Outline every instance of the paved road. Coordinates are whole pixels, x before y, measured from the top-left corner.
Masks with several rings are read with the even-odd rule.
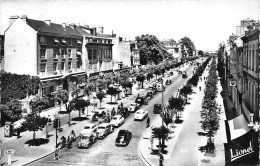
[[[143,166],[145,165],[142,159],[139,154],[138,149],[138,144],[143,134],[145,128],[146,120],[142,121],[134,121],[133,118],[134,114],[130,114],[130,115],[122,126],[118,128],[116,128],[114,132],[107,136],[104,140],[100,140],[93,145],[90,149],[78,149],[77,144],[78,140],[74,142],[72,149],[67,149],[62,151],[61,155],[61,159],[57,161],[53,159],[53,155],[47,156],[47,157],[30,165],[33,166],[57,165],[61,166],[64,165],[85,165],[120,166],[124,165],[125,166],[129,165],[134,166]],[[176,95],[177,89],[183,86],[188,79],[182,79],[181,75],[177,75],[175,71],[175,75],[171,77],[173,83],[167,86],[166,90],[164,93],[164,104],[168,103],[168,98],[172,95]],[[127,129],[131,131],[133,135],[132,139],[127,147],[115,147],[115,139],[118,133],[119,129]],[[160,91],[149,103],[148,105],[141,107],[144,109],[149,111],[149,116],[152,122],[158,115],[157,113],[156,115],[152,113],[153,105],[157,103],[161,103],[161,97],[162,95]],[[193,67],[186,66],[186,70],[189,77],[191,77],[193,71]],[[129,103],[133,102],[134,96],[131,101],[130,99]]]

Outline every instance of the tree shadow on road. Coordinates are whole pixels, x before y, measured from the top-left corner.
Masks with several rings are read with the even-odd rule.
[[[74,118],[70,119],[73,121],[84,121],[88,119],[87,117],[76,117]]]
[[[49,139],[41,138],[37,138],[34,140],[32,139],[25,142],[25,144],[28,144],[28,146],[39,146],[45,144],[47,144],[49,141]]]
[[[179,118],[178,117],[175,121],[176,124],[180,124],[183,123],[183,120]]]
[[[206,136],[208,134],[204,132],[198,132],[196,133],[200,136]]]

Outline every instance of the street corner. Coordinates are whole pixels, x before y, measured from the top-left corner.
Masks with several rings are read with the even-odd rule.
[[[146,165],[153,166],[154,164],[152,160],[153,159],[155,159],[159,157],[156,155],[152,155],[151,144],[151,140],[147,138],[142,138],[139,143],[138,146],[139,152],[143,160],[145,161]]]

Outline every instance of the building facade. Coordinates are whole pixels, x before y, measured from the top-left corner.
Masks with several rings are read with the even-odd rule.
[[[133,40],[130,44],[130,48],[131,52],[130,62],[131,66],[135,68],[136,67],[140,66],[140,52],[137,46],[137,43],[134,41]]]

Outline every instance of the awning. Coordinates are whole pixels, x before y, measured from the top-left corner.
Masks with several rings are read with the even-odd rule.
[[[58,43],[59,41],[56,39],[54,39],[54,42]]]
[[[81,55],[82,53],[79,51],[76,52],[77,55]]]
[[[229,128],[230,130],[230,134],[231,140],[235,139],[245,134],[249,131],[250,131],[250,127],[249,129],[248,124],[243,114],[241,114],[241,115],[233,119],[228,121]]]
[[[83,43],[79,40],[77,40],[78,45],[79,44],[81,44]]]
[[[66,40],[63,39],[62,42],[65,43],[66,43]]]

